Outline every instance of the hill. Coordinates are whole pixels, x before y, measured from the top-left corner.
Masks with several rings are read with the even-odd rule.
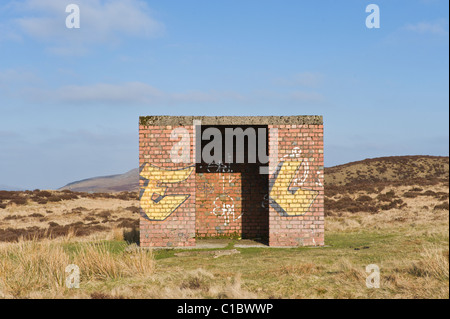
[[[430,210],[442,209],[448,211],[449,161],[449,157],[423,156],[396,156],[370,159],[354,162],[325,169],[325,209],[328,216],[335,214],[364,212],[377,213],[381,211],[389,211],[395,209],[402,209],[418,205],[424,210]]]
[[[442,181],[448,181],[449,177],[449,157],[427,156],[394,156],[392,157],[386,157],[367,159],[327,168],[325,168],[325,186],[342,186],[354,184],[375,183],[389,183],[409,185],[416,184],[424,184],[434,183]]]
[[[95,177],[73,182],[66,185],[58,190],[69,190],[79,192],[111,192],[134,191],[138,191],[139,175],[139,169],[134,169],[122,174],[105,176]]]

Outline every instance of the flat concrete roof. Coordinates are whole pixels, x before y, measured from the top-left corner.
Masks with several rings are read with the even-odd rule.
[[[139,124],[144,126],[159,125],[168,125],[172,126],[181,125],[192,125],[194,120],[200,120],[202,125],[295,125],[323,125],[323,117],[315,115],[306,115],[304,116],[140,116],[139,120]]]

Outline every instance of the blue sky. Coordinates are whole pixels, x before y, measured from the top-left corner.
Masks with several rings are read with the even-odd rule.
[[[0,184],[30,189],[58,188],[72,181],[95,176],[122,173],[138,166],[138,116],[147,115],[323,115],[325,124],[325,165],[330,166],[373,157],[400,155],[449,155],[449,149],[449,70],[449,3],[443,0],[375,1],[350,0],[342,1],[282,1],[250,0],[238,1],[174,0],[170,1],[106,0],[25,0],[0,2]],[[80,29],[67,29],[65,7],[72,2],[80,7]],[[367,29],[365,7],[373,2],[380,7],[380,29]]]

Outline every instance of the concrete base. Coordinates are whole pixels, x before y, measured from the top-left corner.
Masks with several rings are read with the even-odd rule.
[[[236,241],[231,239],[196,239],[196,246],[178,247],[149,247],[149,249],[153,249],[157,250],[164,249],[190,250],[197,249],[223,249],[227,247],[234,242],[233,248],[275,248],[279,249],[281,248],[285,249],[294,248],[298,248],[301,246],[269,246],[265,244],[261,243],[257,241],[246,239]],[[328,246],[305,246],[301,248],[319,248],[328,247]]]

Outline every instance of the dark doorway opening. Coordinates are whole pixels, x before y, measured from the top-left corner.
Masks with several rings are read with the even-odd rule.
[[[199,200],[198,206],[201,213],[212,218],[222,218],[231,225],[231,217],[239,221],[234,228],[243,239],[251,239],[267,244],[269,235],[269,175],[261,174],[268,165],[269,146],[268,139],[268,125],[203,125],[196,127],[197,145],[200,146],[196,150],[196,174],[203,178],[208,178],[208,174],[223,174],[220,176],[233,176],[228,179],[234,182],[224,185],[210,185],[211,191],[206,199],[219,198],[211,207],[203,207]],[[204,222],[204,218],[199,215],[196,219],[197,232],[221,235],[220,230],[226,229],[211,223]],[[232,212],[220,206],[229,207],[224,204],[217,205],[222,195],[230,197],[228,193],[233,193],[235,197],[230,199],[234,206]],[[224,214],[234,214],[228,217]],[[239,187],[238,191],[232,187]]]

